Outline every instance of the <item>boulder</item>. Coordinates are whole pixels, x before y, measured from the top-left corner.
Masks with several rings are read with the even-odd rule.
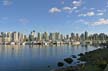
[[[82,53],[78,54],[78,56],[85,56],[83,55],[85,54]]]
[[[71,64],[73,61],[73,59],[71,58],[65,58],[64,61],[69,64]]]
[[[64,66],[64,63],[62,62],[58,62],[57,66],[58,65],[60,67]]]
[[[72,58],[77,58],[77,56],[73,55],[72,54]]]

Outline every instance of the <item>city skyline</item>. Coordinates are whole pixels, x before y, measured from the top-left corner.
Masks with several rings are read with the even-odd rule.
[[[104,32],[102,33],[107,33],[108,23],[108,0],[103,0],[105,1],[99,0],[101,1],[97,0],[92,1],[90,0],[44,0],[46,1],[40,0],[35,0],[37,1],[31,0],[16,0],[18,1],[12,0],[1,0],[0,3],[0,26],[0,32],[15,31],[22,32],[26,34],[30,34],[28,33],[32,30],[36,30],[36,32],[46,32],[44,31],[51,32],[60,32],[64,34],[68,34],[72,32],[79,33],[81,33],[87,30],[88,32],[93,33],[99,33]]]
[[[64,44],[78,45],[80,44],[87,43],[91,44],[96,43],[104,43],[108,41],[108,35],[104,33],[96,34],[98,33],[92,34],[88,34],[88,33],[86,30],[84,33],[80,34],[76,33],[72,33],[70,34],[64,35],[59,32],[52,33],[44,32],[44,33],[32,31],[28,36],[22,33],[18,32],[1,32],[0,37],[0,45],[6,45],[4,44],[9,45],[35,45],[33,44],[38,45],[51,45],[49,44],[53,45],[58,44],[56,45],[61,44],[59,45]]]

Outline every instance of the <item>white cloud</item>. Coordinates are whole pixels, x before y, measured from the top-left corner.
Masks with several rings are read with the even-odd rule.
[[[20,18],[19,21],[21,24],[28,24],[29,22],[30,21],[26,18]]]
[[[74,1],[71,3],[75,6],[81,6],[82,2],[82,0],[78,0],[80,1]]]
[[[80,14],[77,16],[82,17],[80,16],[86,17],[88,15],[84,14]]]
[[[74,10],[78,8],[79,7],[73,7],[72,9]]]
[[[95,10],[95,8],[90,8],[90,10]]]
[[[108,25],[108,19],[102,18],[99,19],[99,20],[92,22],[84,20],[85,19],[80,19],[75,22],[75,23],[79,23],[87,25],[95,26],[102,25]]]
[[[90,12],[89,13],[88,11],[87,16],[94,16],[96,14],[92,11]]]
[[[49,11],[51,13],[59,13],[65,11],[69,12],[67,13],[72,13],[74,11],[76,12],[74,13],[79,12],[75,10],[78,10],[79,6],[83,5],[82,4],[82,0],[77,0],[79,1],[74,0],[74,2],[73,0],[70,6],[65,6],[61,8],[56,7],[52,7]],[[65,0],[61,0],[61,4],[64,4],[65,2]]]
[[[99,25],[103,25],[108,24],[108,19],[100,18],[102,19],[100,19],[97,21],[92,23],[93,26]]]
[[[61,9],[57,8],[58,7],[54,7],[50,9],[49,12],[52,13],[56,13],[61,12]]]
[[[90,12],[85,13],[87,14],[80,14],[77,16],[85,16],[83,17],[88,16],[94,16],[96,14],[92,11]]]
[[[99,13],[96,15],[100,16],[104,15],[104,13]]]
[[[73,13],[72,12],[77,9],[77,7],[63,7],[64,8],[61,10],[66,11],[69,13]]]
[[[73,9],[70,7],[64,7],[63,10],[66,11],[71,11]]]
[[[107,10],[105,9],[98,9],[97,12],[98,12],[97,15],[100,16],[101,16],[105,14]]]
[[[12,4],[12,0],[3,0],[3,4],[4,6],[8,6]]]
[[[106,12],[106,9],[101,9],[103,10],[97,10],[97,12]]]

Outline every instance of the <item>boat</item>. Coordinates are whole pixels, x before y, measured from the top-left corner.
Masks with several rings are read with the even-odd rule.
[[[15,45],[15,42],[12,42],[9,44],[14,45]]]
[[[74,42],[72,42],[72,45],[80,45],[80,42],[78,41]]]

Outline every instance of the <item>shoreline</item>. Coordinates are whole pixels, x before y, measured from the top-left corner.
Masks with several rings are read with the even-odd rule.
[[[108,48],[107,48],[101,47],[103,48],[100,48],[96,50],[87,52],[83,55],[80,56],[80,58],[78,58],[78,60],[87,62],[84,64],[80,64],[76,66],[72,66],[64,67],[52,70],[55,71],[104,71],[106,68],[108,64],[108,56],[107,58],[108,54]]]
[[[67,45],[80,45],[80,42],[67,42],[69,43],[64,42],[60,43],[62,42],[57,43],[59,42],[54,43],[50,42],[41,42],[43,43],[37,42],[38,43],[28,42],[19,43],[13,42],[7,43],[3,42],[5,43],[0,43],[0,45],[40,45],[45,46],[58,45],[56,46],[60,45],[58,46]]]

